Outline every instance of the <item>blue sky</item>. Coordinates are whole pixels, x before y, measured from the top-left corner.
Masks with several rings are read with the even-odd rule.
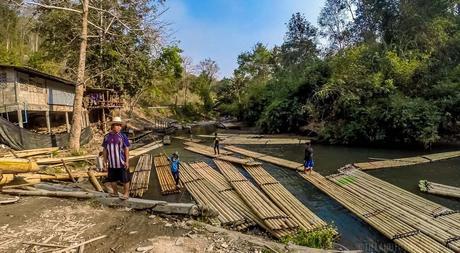
[[[172,24],[169,28],[172,32],[170,39],[179,41],[179,45],[184,51],[183,55],[193,58],[194,65],[206,58],[210,58],[216,61],[220,68],[219,77],[230,76],[237,65],[237,57],[241,52],[250,50],[258,41],[270,47],[281,44],[286,30],[286,25],[291,15],[296,12],[302,12],[310,22],[316,26],[319,13],[324,4],[324,0],[199,0],[167,0],[165,4],[169,9],[162,19]]]

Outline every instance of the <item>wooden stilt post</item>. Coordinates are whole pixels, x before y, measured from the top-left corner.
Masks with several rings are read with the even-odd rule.
[[[48,131],[48,133],[51,133],[51,129],[50,116],[50,112],[48,109],[45,113],[46,123]]]
[[[19,127],[23,128],[23,123],[22,112],[20,108],[19,107],[18,105],[17,114]]]
[[[67,133],[71,132],[70,131],[70,128],[69,117],[68,113],[66,110],[65,115],[66,123]]]
[[[89,111],[86,111],[85,116],[86,114],[86,118],[87,126],[90,126]]]
[[[105,110],[106,109],[102,108],[102,116],[103,130],[105,134],[106,131],[106,123]]]

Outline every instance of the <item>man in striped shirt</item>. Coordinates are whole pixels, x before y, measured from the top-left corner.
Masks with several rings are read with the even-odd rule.
[[[119,198],[124,199],[129,199],[129,184],[130,180],[129,169],[129,150],[130,144],[127,136],[121,133],[123,122],[120,117],[114,117],[111,123],[111,130],[104,138],[102,146],[104,149],[103,153],[104,155],[104,165],[106,169],[108,166],[108,173],[107,182],[110,182],[113,192],[112,196],[118,196],[117,182],[123,182],[123,195]]]

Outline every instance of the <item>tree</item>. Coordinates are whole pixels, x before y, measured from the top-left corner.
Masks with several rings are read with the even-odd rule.
[[[118,90],[128,90],[134,87],[141,90],[144,85],[149,85],[153,82],[147,78],[153,65],[149,62],[155,45],[151,43],[159,39],[159,32],[155,27],[162,25],[157,23],[157,19],[161,13],[157,11],[156,4],[148,0],[138,0],[127,3],[114,3],[108,0],[99,0],[93,4],[99,4],[99,7],[92,6],[85,0],[82,5],[71,1],[53,1],[37,0],[18,3],[22,4],[35,5],[39,14],[37,30],[44,34],[43,43],[52,47],[42,56],[48,59],[62,61],[66,75],[72,78],[76,76],[77,82],[69,146],[72,151],[78,151],[80,147],[82,97],[86,86],[95,76],[99,77],[99,86],[114,87]],[[81,27],[75,26],[76,20],[80,20]],[[79,57],[72,53],[78,50],[80,51]],[[99,40],[88,40],[88,38],[99,38]],[[89,66],[89,71],[84,70]],[[76,72],[72,71],[76,68]]]
[[[321,11],[318,22],[321,28],[321,35],[325,37],[329,40],[329,50],[333,51],[338,51],[343,49],[351,43],[351,27],[353,23],[354,19],[354,14],[353,7],[355,4],[355,0],[327,0],[324,7]]]
[[[309,23],[306,19],[304,15],[298,12],[293,14],[291,18],[287,24],[287,32],[286,32],[283,45],[281,47],[281,53],[283,65],[287,66],[292,65],[296,65],[300,64],[309,59],[317,54],[317,29]]]
[[[211,92],[212,92],[214,84],[216,80],[216,76],[219,70],[217,63],[209,58],[207,58],[199,63],[197,67],[199,74],[197,78],[193,82],[194,90],[200,97],[203,103],[204,108],[205,112],[209,113],[213,108],[214,104]]]

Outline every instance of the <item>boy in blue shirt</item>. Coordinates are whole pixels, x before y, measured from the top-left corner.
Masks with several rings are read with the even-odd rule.
[[[170,156],[172,157],[168,157],[169,162],[170,160],[171,171],[173,175],[176,184],[176,188],[179,188],[179,170],[180,164],[179,155],[177,151]]]

